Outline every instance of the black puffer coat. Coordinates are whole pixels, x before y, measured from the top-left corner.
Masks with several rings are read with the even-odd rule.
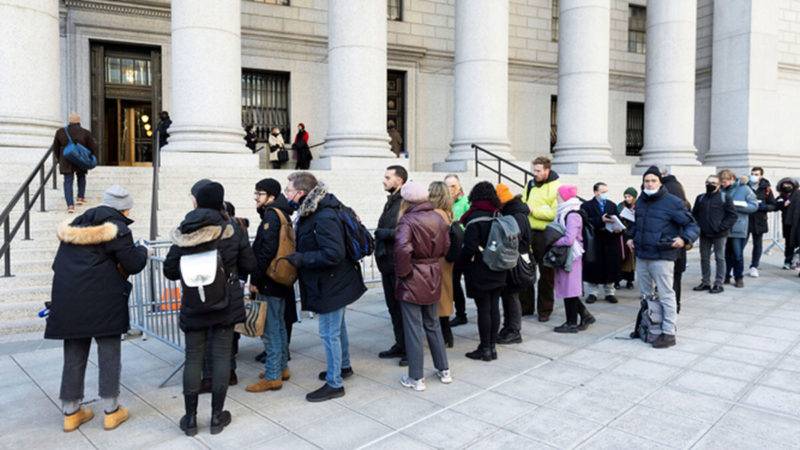
[[[517,195],[503,205],[501,209],[502,216],[513,216],[517,223],[520,231],[519,242],[519,251],[521,255],[530,253],[531,241],[531,231],[528,217],[530,213],[530,207],[521,200],[521,195]]]
[[[757,211],[751,214],[748,219],[749,223],[748,229],[750,233],[757,234],[763,234],[769,231],[768,217],[767,213],[777,210],[774,194],[770,182],[766,179],[762,178],[759,183],[754,189],[752,185],[749,185],[755,192],[758,203],[758,207]]]
[[[723,197],[722,193],[718,190],[717,192],[701,194],[696,198],[692,213],[700,228],[701,232],[701,236],[711,239],[726,237],[736,222],[738,217],[731,197],[727,196]]]
[[[346,255],[344,226],[339,219],[336,210],[342,205],[334,195],[328,193],[324,183],[319,183],[305,198],[298,211],[299,217],[296,227],[296,250],[301,256],[298,269],[300,284],[301,299],[304,309],[319,313],[328,313],[344,307],[360,298],[367,289],[364,283],[359,264],[349,260]]]
[[[394,193],[388,196],[374,233],[375,241],[375,252],[374,256],[380,273],[392,273],[395,271],[394,250],[395,234],[398,221],[399,212],[401,201],[400,189],[398,188]]]
[[[507,271],[493,271],[484,263],[480,249],[486,245],[492,224],[489,220],[470,223],[471,220],[483,217],[493,217],[492,212],[477,210],[469,217],[464,235],[463,245],[456,264],[463,269],[467,291],[467,296],[474,298],[485,292],[504,287],[506,285]]]
[[[255,258],[249,244],[248,237],[234,220],[226,217],[219,211],[205,208],[199,208],[188,212],[180,226],[171,232],[173,242],[163,264],[163,273],[169,280],[177,280],[181,279],[180,258],[185,255],[208,251],[217,248],[221,254],[226,273],[236,274],[241,281],[256,269]],[[187,314],[182,307],[180,318],[180,325],[182,330],[186,331],[203,329],[220,325],[232,325],[244,321],[245,315],[243,300],[243,289],[235,289],[234,292],[228,292],[228,305],[225,309],[202,314]]]
[[[294,303],[295,297],[293,286],[286,286],[276,282],[266,276],[266,270],[277,254],[280,240],[280,231],[281,223],[276,208],[287,222],[287,226],[292,227],[291,217],[292,211],[284,194],[279,194],[275,201],[267,206],[260,214],[262,219],[256,231],[256,236],[252,246],[256,261],[256,268],[251,275],[251,283],[258,288],[260,294],[268,296],[281,298]]]
[[[145,267],[147,260],[147,250],[143,247],[134,245],[131,230],[127,227],[133,222],[114,209],[103,205],[88,210],[70,223],[65,222],[58,228],[58,237],[61,242],[52,266],[54,273],[51,298],[51,306],[45,331],[45,339],[71,339],[121,335],[129,330],[129,312],[128,301],[132,286],[127,280],[128,275],[138,273]]]

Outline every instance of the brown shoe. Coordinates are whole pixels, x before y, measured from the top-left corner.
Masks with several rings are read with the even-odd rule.
[[[276,390],[281,390],[283,382],[280,380],[264,380],[262,379],[257,382],[246,387],[245,391],[255,393]]]
[[[288,368],[287,368],[282,371],[281,376],[282,381],[286,381],[290,379],[292,377]]]
[[[68,206],[67,211],[69,214],[73,214],[75,211],[75,207],[73,206]]]
[[[544,322],[548,322],[550,318],[550,314],[539,314],[538,321],[544,323]]]
[[[738,288],[743,288],[744,286],[743,279],[736,279],[735,282],[735,287]]]
[[[84,205],[86,203],[85,198],[81,197],[78,197],[76,200],[76,204],[80,206],[80,205]]]

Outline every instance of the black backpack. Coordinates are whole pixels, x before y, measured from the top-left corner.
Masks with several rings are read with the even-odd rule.
[[[582,220],[582,233],[584,252],[581,260],[585,263],[592,263],[597,261],[597,252],[595,246],[595,231],[593,226],[589,220],[586,212],[581,209],[568,212],[567,217],[571,214],[576,213],[580,215]],[[565,224],[566,222],[566,216],[565,218]]]
[[[336,209],[337,216],[342,223],[345,233],[344,239],[345,243],[347,258],[353,262],[359,262],[365,257],[373,254],[375,247],[374,239],[367,229],[353,210],[346,206],[342,205]]]

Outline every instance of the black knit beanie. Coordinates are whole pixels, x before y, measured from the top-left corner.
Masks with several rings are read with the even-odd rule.
[[[276,180],[271,178],[263,179],[256,183],[255,187],[256,191],[265,192],[271,196],[277,197],[281,192],[281,187],[280,183]]]
[[[224,210],[224,188],[220,183],[214,182],[210,182],[200,187],[200,188],[195,196],[198,208],[205,208],[219,210]]]

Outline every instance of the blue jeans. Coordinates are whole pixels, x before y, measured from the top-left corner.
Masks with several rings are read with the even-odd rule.
[[[727,239],[725,256],[726,264],[726,277],[730,277],[732,270],[734,279],[738,280],[743,278],[744,264],[744,259],[743,252],[746,241],[746,238],[732,238],[730,237]]]
[[[75,173],[65,174],[63,175],[64,193],[67,206],[74,206],[73,187],[73,181],[77,173],[78,194],[78,198],[85,198],[86,182],[86,173],[76,172]]]
[[[286,300],[277,297],[258,295],[256,299],[267,302],[267,316],[264,333],[262,337],[266,354],[265,365],[265,380],[280,380],[282,370],[288,368],[288,349],[287,332],[284,318],[284,314],[286,306]]]
[[[343,381],[341,377],[341,371],[343,367],[350,367],[349,343],[345,321],[345,313],[346,309],[344,307],[331,312],[318,315],[319,327],[319,333],[326,352],[327,370],[326,380],[327,384],[334,388],[339,388],[343,386]]]

